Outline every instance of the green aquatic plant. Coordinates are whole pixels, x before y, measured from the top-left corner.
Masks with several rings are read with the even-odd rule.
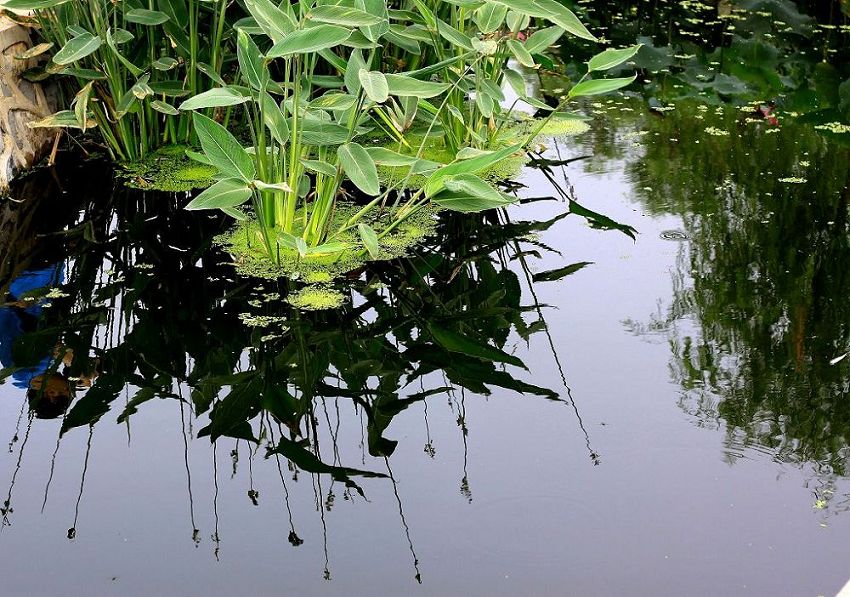
[[[193,117],[203,153],[189,155],[219,169],[218,181],[188,204],[187,209],[220,209],[243,222],[249,216],[238,208],[250,199],[263,244],[254,246],[279,267],[290,252],[302,259],[336,257],[351,251],[377,259],[381,254],[381,242],[409,218],[430,204],[458,211],[473,212],[505,205],[514,201],[476,174],[520,151],[522,144],[477,153],[468,159],[455,159],[446,165],[422,159],[421,150],[411,157],[382,147],[367,146],[366,136],[373,123],[372,113],[390,98],[423,100],[445,93],[456,85],[369,69],[378,59],[377,44],[389,30],[387,13],[335,6],[275,5],[268,0],[251,0],[246,4],[258,27],[240,27],[237,32],[237,54],[242,85],[221,86],[188,99],[179,108],[184,111],[240,105],[253,146],[246,149],[225,126],[196,112]],[[336,217],[339,197],[352,191],[364,199],[362,205],[344,221]],[[406,167],[406,175],[383,186],[378,175],[378,164]],[[427,175],[427,183],[417,190],[407,190],[410,176]],[[388,218],[377,230],[365,218],[375,211]],[[317,73],[333,71],[343,63],[345,70],[334,77]],[[257,36],[265,51],[253,38]]]
[[[191,118],[180,113],[173,104],[176,99],[199,93],[223,81],[220,73],[229,57],[227,12],[232,2],[227,0],[40,0],[2,0],[0,8],[34,12],[30,22],[36,25],[44,43],[36,47],[43,53],[54,49],[52,57],[38,77],[58,75],[74,97],[72,107],[40,121],[36,126],[88,130],[94,128],[114,159],[122,161],[140,160],[162,145],[192,142]]]
[[[445,2],[441,0],[412,0],[403,3],[406,28],[396,31],[399,40],[394,55],[395,63],[412,69],[413,76],[438,74],[444,82],[451,84],[442,104],[421,103],[420,110],[440,120],[439,138],[453,157],[466,147],[487,150],[498,146],[505,132],[516,124],[520,114],[516,109],[523,104],[545,112],[555,113],[564,106],[553,107],[533,97],[519,68],[533,71],[553,63],[545,54],[567,34],[578,39],[597,41],[595,37],[566,6],[551,0]],[[636,48],[619,51],[609,51],[594,59],[599,65],[615,56],[623,58],[615,64],[590,70],[606,70],[631,58]],[[577,86],[570,98],[597,93],[591,86]],[[405,132],[411,123],[401,128],[388,109],[382,120],[394,123],[398,132]],[[612,80],[606,83],[608,92],[632,82],[621,78],[616,84]],[[513,92],[514,98],[509,102],[506,96],[507,89]]]
[[[377,209],[364,216],[364,223],[381,235],[381,242],[377,252],[373,255],[364,254],[358,230],[350,229],[340,235],[340,244],[346,248],[340,251],[326,252],[313,251],[303,255],[296,250],[280,245],[276,259],[269,259],[264,239],[262,226],[256,219],[250,219],[240,222],[231,230],[215,239],[215,243],[227,251],[233,258],[233,264],[240,275],[274,280],[283,277],[300,280],[309,283],[325,283],[330,282],[364,266],[367,261],[383,261],[408,256],[434,232],[436,225],[436,209],[424,208],[406,218],[386,234],[381,234],[386,226],[395,220],[391,212],[382,214]],[[357,206],[349,203],[338,203],[333,216],[332,227],[340,227],[361,209]]]

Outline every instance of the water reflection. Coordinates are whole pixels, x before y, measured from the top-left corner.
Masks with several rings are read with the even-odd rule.
[[[675,214],[684,222],[673,281],[673,300],[646,321],[627,321],[627,328],[644,336],[667,338],[672,354],[671,373],[682,389],[680,405],[700,426],[723,429],[730,462],[752,450],[764,451],[780,462],[813,468],[816,485],[831,487],[834,478],[847,476],[850,453],[850,365],[846,356],[850,347],[850,314],[846,298],[850,289],[850,223],[847,218],[850,186],[850,152],[789,117],[782,117],[779,126],[749,120],[737,110],[700,109],[698,104],[684,104],[660,117],[640,115],[622,119],[615,135],[619,143],[634,144],[640,157],[628,160],[628,170],[643,208],[652,215]],[[821,499],[835,489],[815,489],[819,508],[828,506]],[[594,146],[600,156],[610,152],[603,146]],[[631,133],[637,128],[644,132],[638,138]],[[706,135],[707,128],[721,133]]]
[[[31,227],[19,227],[22,236],[4,249],[6,303],[0,315],[13,323],[3,327],[4,375],[27,396],[10,449],[18,458],[2,512],[4,526],[14,524],[15,488],[36,419],[47,415],[62,418],[42,499],[47,509],[57,455],[68,434],[80,428],[87,435],[69,540],[86,531],[80,517],[90,459],[110,446],[98,446],[98,430],[119,421],[132,445],[136,422],[152,401],[167,400],[176,406],[167,426],[179,426],[189,527],[195,544],[205,540],[196,510],[198,469],[191,455],[195,438],[212,439],[211,461],[214,526],[209,536],[217,559],[223,539],[219,527],[219,476],[247,468],[247,498],[254,507],[266,499],[280,499],[289,523],[284,535],[293,548],[305,543],[290,498],[293,483],[310,486],[322,529],[325,578],[331,578],[327,515],[338,501],[368,501],[372,482],[390,484],[396,503],[398,524],[408,544],[415,578],[420,579],[418,559],[390,458],[399,444],[390,429],[394,419],[412,407],[424,409],[425,453],[433,459],[440,448],[431,437],[427,405],[439,400],[453,411],[463,451],[457,491],[472,503],[475,485],[469,476],[467,401],[509,391],[561,404],[579,418],[590,461],[601,462],[562,372],[562,388],[538,385],[520,356],[533,335],[546,334],[553,359],[559,359],[545,320],[546,307],[535,299],[534,281],[562,279],[574,272],[569,267],[534,273],[535,262],[554,251],[537,236],[582,206],[572,196],[560,214],[550,221],[511,221],[503,211],[464,217],[442,216],[433,241],[409,258],[371,265],[350,275],[345,286],[350,297],[341,310],[300,312],[284,301],[297,283],[236,278],[230,260],[212,242],[228,223],[220,217],[203,218],[180,211],[181,197],[149,195],[102,186],[98,193],[81,185],[66,201],[77,206],[63,218],[30,218]],[[254,483],[255,466],[272,467],[279,481],[278,496],[263,496]],[[9,212],[36,210],[51,197],[8,205]],[[601,226],[616,228],[616,223],[588,210],[580,215]],[[345,430],[353,421],[360,429],[358,443]],[[73,171],[68,177],[90,178],[91,170]],[[55,243],[41,242],[48,231]]]

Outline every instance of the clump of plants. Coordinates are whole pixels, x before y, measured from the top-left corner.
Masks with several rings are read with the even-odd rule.
[[[59,48],[47,69],[75,78],[80,86],[72,109],[51,117],[48,124],[86,129],[93,122],[118,159],[139,159],[164,144],[197,141],[201,151],[161,152],[129,170],[139,187],[153,182],[150,165],[167,167],[166,187],[176,190],[195,184],[194,174],[215,173],[210,186],[186,205],[189,210],[220,209],[238,221],[236,229],[223,241],[239,261],[264,272],[315,273],[313,265],[347,267],[367,259],[386,258],[412,238],[404,224],[434,208],[473,213],[507,205],[515,200],[494,185],[494,179],[512,177],[523,163],[524,149],[549,125],[570,116],[562,111],[575,97],[609,92],[627,86],[635,78],[589,79],[632,58],[639,48],[611,49],[590,59],[586,74],[555,107],[528,96],[524,79],[514,65],[533,70],[546,63],[545,51],[567,34],[587,40],[596,39],[570,10],[555,0],[401,0],[350,0],[280,3],[269,0],[245,0],[231,10],[245,10],[244,18],[228,23],[228,0],[148,0],[148,4],[103,0],[5,0],[8,7],[33,9],[46,37]],[[541,120],[522,120],[514,108],[522,101],[548,114]],[[232,40],[235,72],[229,84],[220,74],[226,63],[225,40]],[[517,99],[507,106],[503,89],[512,87]],[[183,154],[199,165],[187,176]]]
[[[37,27],[44,42],[34,49],[39,53],[54,52],[42,72],[30,74],[38,79],[51,75],[59,76],[73,96],[71,109],[58,112],[37,125],[86,130],[94,128],[114,159],[121,161],[134,161],[165,145],[193,142],[191,119],[176,109],[175,102],[224,83],[221,74],[230,52],[227,40],[233,30],[227,14],[232,0],[4,0],[2,8],[33,11],[33,18],[23,20]]]

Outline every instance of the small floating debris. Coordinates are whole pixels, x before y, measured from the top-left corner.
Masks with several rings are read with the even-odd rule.
[[[845,353],[833,359],[829,362],[830,365],[834,365],[840,362],[846,358],[850,353]]]
[[[686,232],[679,230],[665,230],[659,234],[661,239],[671,241],[681,242],[690,240],[690,236]]]
[[[787,177],[778,179],[778,182],[782,183],[791,184],[805,184],[807,181],[807,179],[800,177]]]

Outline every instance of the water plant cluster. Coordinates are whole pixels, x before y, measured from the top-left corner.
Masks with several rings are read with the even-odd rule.
[[[552,106],[530,96],[521,71],[551,64],[546,52],[564,39],[597,40],[572,11],[556,0],[323,0],[296,2],[209,0],[5,0],[5,8],[31,11],[45,41],[29,54],[53,52],[42,73],[62,75],[74,95],[72,109],[61,111],[40,124],[95,132],[116,160],[150,159],[151,153],[178,142],[192,146],[184,155],[215,172],[211,185],[185,206],[192,210],[220,210],[244,223],[236,234],[247,235],[247,245],[273,262],[323,260],[350,253],[377,258],[398,227],[425,207],[474,213],[510,204],[515,198],[502,192],[485,173],[517,155],[537,137],[547,122],[577,118],[564,110],[574,98],[610,92],[629,85],[635,77],[604,78],[597,75],[632,60],[639,46],[606,50],[592,57],[560,104]],[[544,117],[524,122],[520,104],[535,108]],[[342,209],[343,198],[358,207]]]

